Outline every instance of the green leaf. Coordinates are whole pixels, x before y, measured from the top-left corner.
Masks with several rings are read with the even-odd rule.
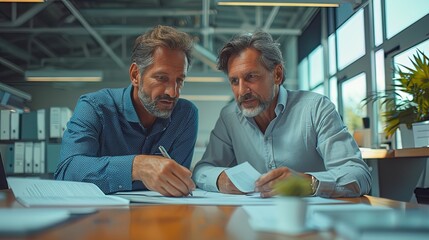
[[[421,51],[417,49],[417,53],[413,55],[410,59],[412,67],[409,67],[399,64],[396,71],[400,77],[394,79],[390,89],[380,92],[372,93],[362,101],[364,105],[379,101],[380,106],[385,106],[386,111],[381,114],[385,117],[386,123],[385,129],[386,137],[393,135],[400,124],[404,123],[408,126],[415,122],[423,121],[429,119],[429,58]],[[405,98],[403,93],[409,94]]]

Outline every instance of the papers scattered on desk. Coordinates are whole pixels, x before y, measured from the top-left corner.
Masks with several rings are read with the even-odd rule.
[[[247,162],[245,162],[231,168],[225,170],[225,172],[228,177],[235,186],[242,192],[247,193],[254,192],[255,187],[255,183],[256,181],[261,175],[254,167]]]
[[[27,207],[40,206],[115,206],[128,205],[130,201],[116,196],[106,195],[94,184],[83,182],[62,181],[25,178],[8,178],[8,183],[14,194],[17,201]]]
[[[313,204],[309,203],[307,211],[306,226],[302,232],[296,234],[304,233],[309,231],[320,230],[324,230],[332,228],[334,223],[330,220],[326,218],[324,214],[319,214],[322,213],[342,212],[357,211],[362,211],[364,210],[378,212],[378,210],[389,210],[389,208],[381,207],[374,207],[364,204],[325,204],[326,202],[318,205],[316,200],[322,198],[314,198]],[[278,218],[279,213],[279,209],[275,204],[270,206],[243,206],[242,209],[246,212],[249,217],[249,224],[254,231],[273,232],[287,234],[291,233],[286,232],[282,226],[278,224],[280,222]]]
[[[198,189],[193,191],[193,196],[181,197],[167,197],[163,196],[159,193],[152,191],[145,191],[123,192],[116,193],[115,195],[128,199],[132,202],[139,203],[146,203],[169,204],[179,204],[202,205],[268,205],[273,204],[273,198],[261,198],[258,193],[244,195],[226,194],[213,192],[209,192]]]
[[[399,240],[406,239],[421,240],[425,240],[429,239],[429,220],[428,222],[429,211],[426,207],[421,209],[410,209],[406,210],[394,209],[389,209],[382,211],[375,211],[372,209],[361,210],[324,212],[321,216],[324,216],[326,220],[331,222],[336,233],[340,236],[346,239],[355,240],[380,239]]]
[[[214,192],[209,192],[199,189],[193,190],[193,196],[181,197],[166,197],[157,192],[151,191],[143,191],[121,192],[116,193],[115,195],[125,198],[135,203],[146,203],[169,204],[179,204],[202,205],[273,205],[277,197],[269,198],[261,198],[259,193],[255,193],[243,195],[229,194]],[[343,203],[347,203],[346,201],[316,197],[303,198],[310,204],[330,204],[334,203],[338,204]]]
[[[35,231],[40,230],[59,223],[64,221],[70,217],[70,213],[66,210],[56,209],[43,209],[13,208],[8,209],[0,209],[0,235],[7,235],[24,234]]]

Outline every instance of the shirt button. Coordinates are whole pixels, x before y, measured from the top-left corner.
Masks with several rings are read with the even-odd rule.
[[[121,190],[123,186],[121,185],[118,186]]]

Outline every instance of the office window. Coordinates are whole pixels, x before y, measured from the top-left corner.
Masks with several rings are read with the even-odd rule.
[[[335,39],[335,34],[331,34],[328,38],[328,42],[329,58],[329,74],[330,76],[336,73],[337,69],[336,64],[336,56]]]
[[[406,67],[413,67],[410,59],[413,55],[417,53],[417,49],[424,52],[427,55],[429,55],[429,40],[426,40],[426,41],[415,46],[407,50],[400,53],[393,57],[393,64],[395,67],[395,78],[399,77],[396,73],[396,72],[399,66],[403,71],[407,70],[402,67],[398,64],[405,66]],[[412,96],[406,93],[400,92],[399,93],[402,98],[412,98]]]
[[[342,105],[343,120],[349,131],[353,133],[354,130],[363,128],[362,118],[366,116],[366,106],[362,106],[361,102],[366,96],[366,76],[364,72],[354,77],[345,81],[341,85],[342,99],[343,107]]]
[[[363,8],[357,12],[340,27],[338,28],[337,33],[337,43],[338,63],[338,67],[340,70],[344,68],[361,57],[365,55],[365,42],[364,23],[364,19]]]
[[[324,92],[324,88],[323,84],[321,85],[320,85],[317,87],[311,90],[313,92],[320,93],[318,94],[325,95]]]
[[[373,0],[373,6],[374,26],[374,44],[375,46],[379,46],[382,42],[383,44],[383,36],[382,21],[382,17],[381,0]]]
[[[298,75],[299,85],[299,89],[303,90],[307,90],[309,89],[308,80],[309,79],[308,74],[308,60],[309,59],[305,58],[298,64]]]
[[[429,40],[427,40],[403,52],[398,54],[393,58],[395,69],[396,71],[398,64],[400,64],[408,67],[412,67],[412,65],[410,59],[413,55],[417,53],[417,49],[418,49],[423,52],[427,55],[429,55]]]
[[[338,85],[337,87],[338,82],[336,77],[333,77],[329,79],[329,97],[332,102],[333,102],[336,107],[337,111],[338,109]]]
[[[376,91],[381,92],[385,90],[386,88],[385,71],[384,67],[385,65],[384,52],[383,48],[375,53],[375,57],[376,85]],[[379,116],[377,120],[378,132],[382,132],[384,128],[385,123],[384,118],[380,117]],[[381,102],[379,101],[377,102],[378,108],[378,112],[380,116],[380,113],[385,111],[385,105],[381,106]]]
[[[429,0],[415,0],[411,1],[397,0],[385,0],[386,30],[386,35],[387,39],[389,39],[397,34],[401,31],[408,27],[415,22],[429,13]]]
[[[375,57],[376,73],[376,83],[377,91],[384,91],[386,87],[385,76],[384,65],[385,67],[384,54],[384,50],[382,49],[375,53]]]
[[[316,49],[311,52],[308,57],[309,67],[310,71],[309,72],[309,83],[310,89],[312,89],[319,85],[321,83],[323,83],[324,76],[323,71],[323,54],[322,47],[320,44]]]

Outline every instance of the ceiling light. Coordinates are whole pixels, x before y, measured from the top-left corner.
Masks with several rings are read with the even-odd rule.
[[[200,72],[196,71],[189,72],[189,75],[186,77],[185,82],[191,82],[210,83],[222,83],[227,82],[226,80],[226,76],[223,72],[216,70],[218,71],[213,71],[209,70],[209,71]]]
[[[0,0],[0,2],[14,2],[18,3],[31,2],[43,2],[46,0]]]
[[[222,101],[229,102],[232,98],[232,96],[228,95],[180,95],[180,97],[191,101]]]
[[[25,77],[27,81],[40,82],[98,82],[102,81],[103,74],[102,71],[92,70],[36,70],[32,71],[25,71]]]
[[[340,0],[325,0],[321,1],[311,0],[273,0],[265,2],[260,1],[256,0],[245,0],[247,1],[234,0],[228,1],[230,0],[220,0],[219,2],[218,0],[218,5],[225,6],[275,6],[298,7],[338,7],[340,3]]]
[[[207,82],[205,83],[212,82],[225,82],[225,79],[222,77],[187,77],[185,81],[186,82]]]

